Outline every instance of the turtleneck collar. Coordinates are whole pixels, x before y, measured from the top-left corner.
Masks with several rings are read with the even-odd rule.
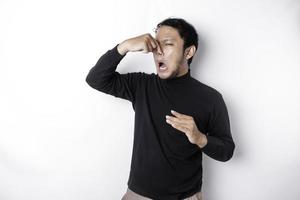
[[[190,71],[190,69],[187,70],[189,71],[184,74],[178,77],[174,77],[170,79],[162,79],[159,77],[158,77],[161,81],[162,83],[169,84],[178,83],[182,83],[186,81],[191,78]]]

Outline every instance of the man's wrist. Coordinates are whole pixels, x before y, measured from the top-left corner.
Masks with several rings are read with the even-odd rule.
[[[200,148],[202,148],[207,145],[207,141],[208,143],[206,135],[201,133],[199,134],[201,134],[198,139],[197,144]]]
[[[117,48],[118,53],[123,56],[128,52],[128,49],[126,47],[126,41],[124,41],[118,45]]]

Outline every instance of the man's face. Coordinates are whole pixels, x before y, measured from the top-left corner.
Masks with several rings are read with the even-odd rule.
[[[184,56],[183,47],[184,42],[176,29],[172,27],[163,25],[157,30],[155,38],[160,45],[163,52],[163,56],[156,51],[153,52],[153,55],[155,63],[158,76],[163,79],[166,79],[180,76],[184,74],[188,71],[187,59],[185,59],[186,53]]]

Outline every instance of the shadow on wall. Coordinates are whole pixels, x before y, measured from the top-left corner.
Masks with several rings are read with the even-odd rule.
[[[294,0],[295,5],[297,10],[296,13],[297,24],[299,33],[299,38],[300,36],[300,1],[298,0]]]
[[[298,162],[284,163],[277,169],[276,173],[279,181],[267,187],[273,192],[262,194],[260,195],[269,195],[267,199],[300,199],[300,192],[297,188],[297,182],[299,182],[300,174],[297,169],[299,168],[300,160],[296,161]],[[239,120],[240,116],[239,112],[236,107],[236,106],[231,103],[230,99],[234,99],[236,97],[224,96],[227,107],[229,112],[232,135],[236,145],[236,149],[232,158],[229,162],[234,166],[237,162],[241,163],[247,159],[247,154],[251,152],[246,152],[243,148],[244,139],[243,134],[243,129]],[[204,196],[205,200],[212,200],[218,198],[217,192],[215,187],[217,178],[214,172],[215,167],[213,166],[216,161],[208,162],[204,158],[203,167],[203,176],[208,177],[202,180],[204,180],[202,188],[204,188]],[[194,57],[193,61],[191,65],[191,69],[192,75],[197,75],[201,74],[202,69],[203,65],[203,60],[205,60],[206,55],[209,50],[209,44],[205,43],[207,41],[201,35],[200,37],[201,32],[198,32],[199,36],[199,40],[198,49]],[[299,38],[300,36],[300,0],[292,0],[289,4],[287,12],[292,11],[294,12],[293,15],[296,28]],[[271,177],[273,172],[261,172],[265,173]],[[236,162],[232,162],[233,159]],[[288,186],[289,190],[286,190]],[[199,31],[198,27],[196,27]]]
[[[191,69],[192,74],[200,74],[201,64],[202,61],[205,57],[206,48],[206,44],[205,44],[204,40],[200,34],[202,33],[198,31],[197,31],[198,35],[198,48],[193,58],[193,60],[190,67]],[[195,26],[196,30],[200,30],[197,26],[196,28]]]
[[[234,163],[231,160],[240,160],[243,156],[240,148],[239,147],[242,142],[242,129],[239,122],[240,116],[239,118],[239,113],[235,108],[235,106],[231,103],[230,99],[235,98],[233,97],[223,96],[229,113],[231,130],[233,139],[236,145],[233,157],[228,162]],[[204,157],[203,162],[203,176],[208,178],[203,178],[203,182],[202,189],[204,189],[203,197],[207,200],[212,199],[216,199],[217,196],[215,188],[215,184],[213,180],[218,180],[215,177],[214,166],[213,166],[215,162],[220,162],[214,160],[211,162],[205,162],[207,161]],[[206,43],[205,38],[201,37],[201,32],[199,30],[198,34],[198,48],[191,64],[191,68],[192,76],[201,74],[202,68],[202,64],[205,59],[206,55],[209,50],[209,44]],[[201,29],[196,26],[197,30]]]

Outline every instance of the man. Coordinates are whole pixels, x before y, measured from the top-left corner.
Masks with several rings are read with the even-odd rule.
[[[193,57],[198,47],[198,36],[194,27],[183,19],[179,18],[168,18],[157,25],[154,39],[149,33],[125,40],[106,52],[89,72],[86,78],[87,83],[93,88],[110,95],[128,100],[132,103],[135,114],[134,139],[130,172],[127,191],[121,200],[129,200],[156,199],[160,200],[195,199],[201,199],[202,175],[202,152],[214,159],[220,161],[227,161],[232,157],[235,147],[231,134],[228,113],[222,95],[215,89],[206,85],[195,79],[190,74],[190,66]],[[145,53],[153,52],[157,74],[153,73],[136,72],[121,74],[115,70],[127,53],[141,51]]]

